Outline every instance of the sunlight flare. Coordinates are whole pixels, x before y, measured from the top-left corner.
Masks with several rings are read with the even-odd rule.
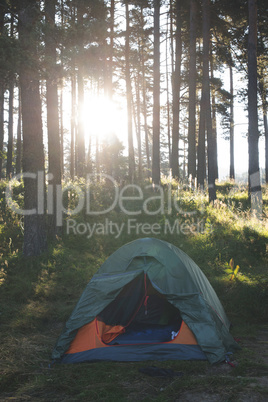
[[[95,95],[88,94],[85,97],[83,112],[83,117],[85,133],[86,136],[92,136],[97,137],[101,140],[104,140],[108,138],[112,135],[116,135],[118,138],[123,139],[126,134],[126,116],[123,108],[119,103],[110,100],[106,97],[102,95],[97,96]]]

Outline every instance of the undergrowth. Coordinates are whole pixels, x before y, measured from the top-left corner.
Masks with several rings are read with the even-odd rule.
[[[160,208],[160,198],[147,203],[147,214],[143,209],[144,200],[155,195],[146,183],[143,188],[144,199],[126,200],[124,206],[130,211],[142,210],[140,214],[131,216],[137,224],[159,225],[159,234],[145,234],[141,231],[128,231],[127,225],[130,218],[118,205],[105,215],[95,217],[82,212],[74,216],[65,216],[62,235],[41,257],[25,258],[22,253],[23,225],[20,217],[7,208],[4,197],[5,182],[0,185],[0,265],[1,373],[0,397],[15,400],[86,401],[90,400],[113,401],[142,399],[163,401],[174,400],[185,392],[203,392],[207,390],[225,395],[225,400],[239,400],[238,395],[248,389],[252,389],[252,380],[248,380],[250,366],[255,376],[267,374],[267,365],[256,361],[246,348],[241,350],[235,357],[239,364],[234,370],[218,374],[205,362],[161,362],[161,366],[183,372],[183,377],[166,379],[143,378],[138,369],[147,366],[149,362],[135,363],[104,363],[49,367],[51,353],[55,342],[87,283],[109,255],[125,243],[140,237],[156,237],[169,242],[185,251],[200,267],[207,276],[219,297],[233,325],[232,334],[238,337],[256,337],[257,330],[267,324],[268,298],[267,262],[268,240],[267,212],[268,208],[268,189],[263,188],[263,220],[252,219],[246,189],[229,185],[217,187],[217,200],[213,205],[209,204],[206,195],[179,188],[174,182],[171,187],[171,201],[167,183],[164,193],[164,209]],[[93,225],[110,221],[125,225],[119,237],[96,232],[91,237],[74,232],[67,233],[68,219],[75,219],[77,223]],[[92,207],[106,209],[112,197],[112,189],[107,195],[107,188],[98,182],[95,187]],[[226,272],[231,258],[240,269],[233,280]],[[23,206],[22,185],[18,184],[14,189],[16,201]],[[64,201],[76,204],[75,194]],[[264,390],[255,386],[261,400]],[[132,189],[125,196],[136,196]],[[149,363],[159,365],[159,361]]]

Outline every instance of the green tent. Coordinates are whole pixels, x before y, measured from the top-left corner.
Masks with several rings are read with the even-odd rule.
[[[142,238],[124,245],[111,255],[103,264],[87,285],[56,344],[52,358],[67,363],[104,360],[129,361],[181,359],[206,359],[213,363],[224,361],[227,354],[234,351],[238,346],[229,332],[230,323],[216,294],[205,275],[189,256],[175,246],[164,241],[153,238]]]

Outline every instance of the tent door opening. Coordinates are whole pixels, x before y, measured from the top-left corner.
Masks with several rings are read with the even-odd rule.
[[[180,330],[182,319],[178,309],[167,301],[166,297],[155,290],[147,276],[145,274],[138,277],[125,286],[117,297],[98,315],[97,319],[102,322],[111,329],[111,326],[119,328],[118,335],[112,337],[111,341],[108,341],[107,337],[101,335],[102,341],[108,345],[144,344],[169,342],[176,337]]]

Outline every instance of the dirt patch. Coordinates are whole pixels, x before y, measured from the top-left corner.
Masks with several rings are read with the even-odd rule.
[[[255,337],[243,337],[240,343],[242,348],[241,352],[235,353],[233,362],[235,367],[225,363],[212,366],[205,362],[154,362],[156,366],[161,367],[172,368],[175,372],[179,371],[184,373],[182,377],[151,377],[139,373],[138,364],[121,364],[130,373],[122,376],[122,368],[120,364],[115,364],[116,375],[112,384],[104,377],[103,382],[90,380],[95,369],[99,369],[99,365],[84,365],[89,374],[89,380],[76,387],[78,396],[74,396],[73,388],[74,384],[71,379],[75,375],[74,366],[66,366],[61,370],[50,370],[46,367],[41,365],[44,354],[43,348],[47,348],[47,341],[41,337],[33,337],[30,342],[23,337],[20,342],[12,341],[9,346],[21,350],[18,360],[22,371],[15,370],[9,375],[5,375],[4,380],[7,384],[2,384],[5,391],[0,397],[0,401],[48,401],[54,402],[62,401],[66,402],[78,400],[82,401],[97,400],[93,396],[100,391],[104,392],[99,400],[111,402],[109,389],[115,388],[118,393],[123,395],[121,400],[132,401],[152,401],[156,400],[167,401],[198,402],[202,401],[211,402],[235,401],[240,402],[268,402],[268,327],[262,327]],[[27,363],[26,358],[30,356],[39,366],[32,372]],[[29,382],[28,387],[23,389],[18,385]],[[36,386],[31,379],[33,375],[36,379]],[[107,367],[104,372],[108,372],[112,367]],[[69,382],[64,379],[66,375],[70,378]],[[16,387],[20,392],[15,391]],[[76,366],[78,371],[80,366]],[[51,383],[51,387],[47,385]]]
[[[198,393],[186,392],[181,395],[179,399],[175,399],[175,401],[194,402],[206,401],[207,402],[222,402],[226,400],[230,400],[229,398],[225,399],[225,397],[222,393],[220,394],[214,394],[212,395],[208,393],[204,392]],[[238,402],[266,402],[267,400],[268,399],[263,397],[259,394],[253,394],[255,395],[249,394],[244,394],[238,395],[235,397],[235,401]]]
[[[264,327],[266,328],[261,328],[258,332],[256,338],[252,339],[247,339],[245,340],[245,344],[249,349],[253,351],[256,356],[256,358],[261,360],[264,364],[268,365],[268,328]]]

